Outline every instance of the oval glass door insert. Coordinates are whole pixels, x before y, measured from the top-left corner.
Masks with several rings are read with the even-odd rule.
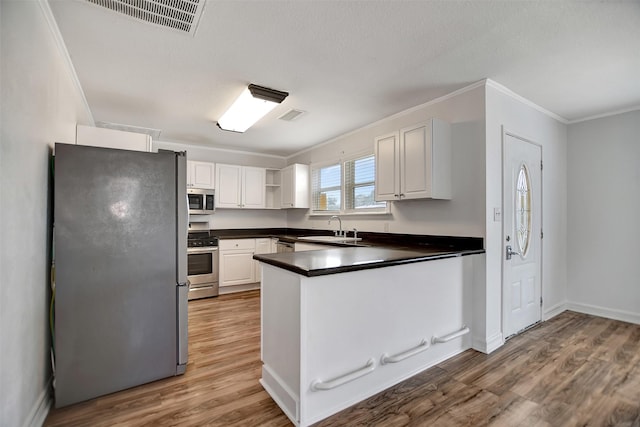
[[[526,257],[529,247],[532,221],[531,214],[531,190],[529,174],[526,165],[522,164],[519,171],[517,181],[515,199],[515,226],[519,251],[522,257]]]

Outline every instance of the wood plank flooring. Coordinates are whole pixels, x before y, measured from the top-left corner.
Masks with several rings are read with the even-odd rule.
[[[316,427],[347,426],[640,426],[640,326],[572,312],[566,312],[508,341],[504,346],[490,355],[469,350],[316,424]],[[166,379],[57,410],[52,410],[44,426],[292,426],[289,421],[258,383],[260,376],[260,309],[259,290],[189,302],[189,363],[185,375]]]

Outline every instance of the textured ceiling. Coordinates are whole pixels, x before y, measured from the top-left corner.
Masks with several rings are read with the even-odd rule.
[[[81,0],[49,0],[95,120],[160,129],[162,140],[280,155],[288,155],[488,77],[568,121],[640,106],[640,2],[538,1],[216,1],[208,0],[195,37],[129,18]],[[219,130],[215,122],[249,82],[291,93],[282,104],[242,135]],[[293,107],[308,112],[295,121],[285,122],[276,118]]]

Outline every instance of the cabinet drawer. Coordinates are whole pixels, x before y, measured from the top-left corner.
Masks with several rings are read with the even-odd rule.
[[[255,239],[220,239],[219,242],[219,250],[231,250],[240,249],[255,250]]]

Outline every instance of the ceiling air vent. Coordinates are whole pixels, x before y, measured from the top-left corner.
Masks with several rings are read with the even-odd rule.
[[[204,8],[205,0],[85,0],[88,2],[146,22],[180,31],[181,32],[194,35]]]
[[[306,112],[299,110],[291,109],[285,113],[279,117],[277,117],[281,120],[288,121],[292,121],[296,119],[300,116],[304,114]]]

